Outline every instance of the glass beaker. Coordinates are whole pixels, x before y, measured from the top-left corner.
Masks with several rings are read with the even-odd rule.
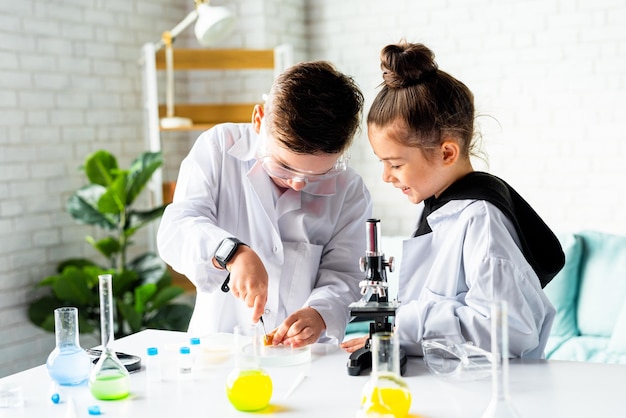
[[[78,385],[87,380],[91,367],[91,360],[85,350],[81,348],[79,342],[78,309],[75,307],[62,307],[54,310],[55,326],[56,347],[49,355],[47,359],[46,366],[50,376],[58,385]]]
[[[102,400],[112,400],[121,399],[127,397],[129,393],[130,380],[128,371],[117,356],[111,345],[114,340],[113,305],[112,296],[112,274],[98,275],[99,281],[100,303],[101,337],[102,352],[97,363],[91,372],[89,379],[89,387],[92,394],[95,398]]]
[[[514,408],[509,395],[509,383],[508,379],[509,367],[509,350],[508,327],[508,308],[507,301],[497,300],[491,303],[491,338],[492,372],[492,397],[490,403],[481,418],[519,418],[520,416]]]
[[[239,326],[234,327],[235,349],[235,367],[228,376],[226,390],[228,399],[235,408],[241,411],[258,411],[268,406],[272,395],[273,387],[271,378],[260,366],[260,357],[265,335],[259,323]]]
[[[411,404],[411,394],[407,385],[400,373],[400,359],[399,344],[396,334],[389,332],[377,332],[372,335],[372,369],[371,376],[364,388],[362,395],[362,406],[357,417],[381,416],[399,418],[407,417]]]

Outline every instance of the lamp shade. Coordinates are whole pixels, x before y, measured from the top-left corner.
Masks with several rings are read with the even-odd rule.
[[[210,6],[204,3],[197,5],[198,18],[195,25],[194,31],[199,43],[204,46],[209,46],[227,35],[232,31],[235,22],[235,18],[231,11],[225,7]]]

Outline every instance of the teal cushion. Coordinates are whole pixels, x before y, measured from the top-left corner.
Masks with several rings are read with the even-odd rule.
[[[585,231],[578,234],[583,240],[583,255],[580,274],[581,280],[578,300],[577,321],[579,331],[583,335],[610,337],[623,307],[626,293],[626,237],[593,231]]]
[[[552,360],[584,361],[589,362],[610,362],[610,357],[607,351],[607,347],[609,339],[604,337],[586,336],[581,336],[569,339],[559,346],[548,358]]]
[[[561,233],[557,235],[562,246],[565,256],[565,264],[563,268],[544,289],[546,294],[556,309],[556,314],[546,349],[546,356],[549,357],[551,352],[559,346],[562,342],[568,338],[579,335],[576,319],[576,310],[578,293],[580,260],[582,253],[582,240],[574,234]]]
[[[608,346],[608,351],[612,354],[621,355],[626,357],[626,303],[624,303],[622,307],[621,312],[617,320],[613,330]]]

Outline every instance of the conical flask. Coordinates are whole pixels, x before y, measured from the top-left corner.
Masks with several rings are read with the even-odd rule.
[[[509,394],[509,357],[508,316],[508,307],[506,301],[497,300],[491,303],[491,340],[492,362],[492,398],[487,408],[484,412],[481,418],[519,418],[520,416],[513,406]]]
[[[226,386],[227,397],[233,406],[238,410],[248,412],[259,411],[267,407],[270,403],[273,390],[273,384],[270,376],[261,368],[261,350],[265,336],[260,323],[246,325],[238,325],[234,327],[235,347],[235,367],[228,376]]]
[[[89,375],[91,367],[91,362],[89,356],[79,345],[78,309],[75,307],[61,307],[54,310],[55,326],[56,347],[49,355],[47,359],[46,365],[49,375],[57,384],[64,385],[78,385],[86,381]]]
[[[130,379],[129,374],[127,370],[118,358],[111,346],[114,340],[113,304],[112,297],[112,274],[99,275],[100,311],[102,353],[89,378],[89,387],[92,394],[95,398],[102,400],[113,400],[125,398],[129,395]]]
[[[400,374],[400,357],[399,344],[396,334],[389,332],[377,332],[372,335],[372,371],[371,376],[364,388],[362,395],[362,406],[356,417],[362,418],[369,417],[383,417],[403,418],[409,416],[409,411],[411,404],[411,394],[407,384]]]

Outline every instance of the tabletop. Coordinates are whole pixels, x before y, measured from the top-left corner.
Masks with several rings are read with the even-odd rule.
[[[227,399],[225,387],[226,377],[234,366],[230,360],[211,368],[198,371],[192,380],[170,379],[156,383],[148,381],[145,368],[131,374],[131,394],[127,399],[115,401],[100,401],[92,397],[86,384],[82,386],[61,388],[61,403],[55,404],[49,399],[55,389],[43,365],[0,379],[2,387],[21,388],[24,402],[22,407],[0,408],[0,418],[42,417],[59,418],[89,417],[88,408],[98,406],[102,414],[109,417],[149,417],[154,418],[178,416],[238,417],[251,415],[234,409]],[[626,406],[623,395],[626,382],[626,366],[592,363],[553,361],[518,361],[510,363],[509,382],[511,401],[521,417],[623,417]],[[311,347],[311,361],[287,366],[275,365],[265,368],[272,378],[274,389],[270,406],[258,414],[268,417],[319,417],[325,414],[329,417],[355,417],[360,405],[361,391],[369,379],[368,375],[350,376],[347,372],[347,354],[334,345],[316,344]],[[412,393],[411,416],[425,418],[481,417],[491,398],[491,378],[461,381],[441,378],[430,374],[420,357],[410,357],[404,377]],[[147,346],[163,347],[168,344],[187,344],[190,336],[186,333],[155,330],[146,330],[115,341],[113,347],[117,351],[138,355],[145,361]]]

